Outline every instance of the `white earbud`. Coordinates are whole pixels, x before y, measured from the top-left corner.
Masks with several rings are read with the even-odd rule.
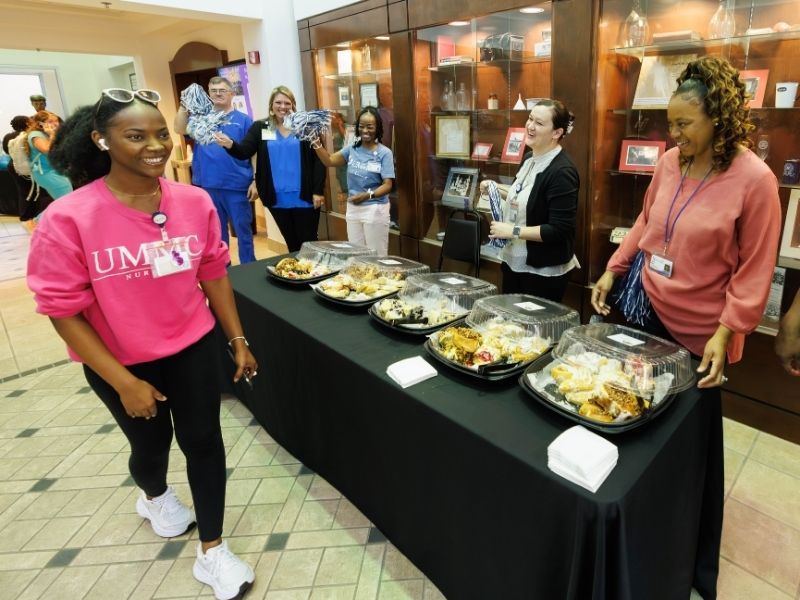
[[[107,151],[110,149],[109,148],[104,138],[99,138],[98,141],[98,145],[102,151]]]

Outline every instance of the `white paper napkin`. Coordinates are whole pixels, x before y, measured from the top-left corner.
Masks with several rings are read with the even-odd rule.
[[[595,492],[613,469],[618,459],[618,450],[616,446],[602,437],[589,431],[578,424],[559,435],[548,447],[548,468],[565,478],[591,491]]]
[[[420,356],[416,356],[390,364],[386,371],[390,378],[404,388],[408,387],[435,376],[439,373],[432,366]]]

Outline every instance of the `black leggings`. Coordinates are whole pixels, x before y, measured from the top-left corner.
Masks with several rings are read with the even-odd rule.
[[[222,533],[226,485],[225,452],[220,425],[220,394],[217,368],[219,355],[213,330],[197,342],[174,355],[152,361],[128,366],[129,371],[139,378],[148,382],[167,397],[166,401],[157,403],[157,417],[150,419],[128,417],[116,391],[96,373],[84,364],[84,371],[88,383],[108,408],[130,443],[129,470],[136,484],[149,496],[159,496],[167,489],[167,472],[174,425],[175,436],[187,462],[187,473],[195,508],[200,539],[205,542],[216,540]]]
[[[271,208],[270,211],[286,243],[289,252],[294,252],[300,249],[302,244],[307,241],[316,241],[318,237],[318,230],[320,210],[311,208],[299,208],[281,209]]]

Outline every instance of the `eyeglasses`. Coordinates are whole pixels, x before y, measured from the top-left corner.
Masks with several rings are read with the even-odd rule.
[[[231,93],[229,92],[233,91],[226,88],[209,88],[209,94],[213,94],[217,93],[222,94]]]
[[[152,104],[156,104],[162,99],[158,91],[147,89],[142,89],[133,91],[123,88],[110,88],[102,90],[102,95],[120,103],[129,103],[133,101],[135,97]]]

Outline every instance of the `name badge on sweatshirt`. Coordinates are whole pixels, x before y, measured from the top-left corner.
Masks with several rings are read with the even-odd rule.
[[[673,261],[664,256],[652,253],[650,261],[650,269],[659,274],[668,278],[671,278],[674,270]]]
[[[151,276],[157,278],[171,275],[185,271],[190,270],[192,266],[188,246],[188,239],[184,236],[163,241],[163,240],[146,244],[144,250],[151,268]]]
[[[261,137],[262,141],[272,141],[276,140],[276,134],[274,130],[268,128],[261,130]]]
[[[369,161],[367,164],[367,171],[373,173],[380,173],[381,171],[381,163],[376,161]]]

